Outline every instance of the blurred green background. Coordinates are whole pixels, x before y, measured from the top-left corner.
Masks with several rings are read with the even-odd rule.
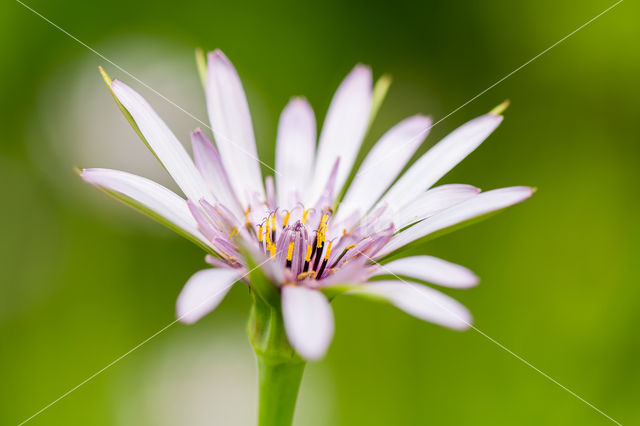
[[[459,125],[509,98],[512,102],[502,127],[443,181],[475,184],[484,189],[520,184],[540,187],[533,199],[490,220],[416,248],[414,252],[434,254],[470,267],[483,279],[479,288],[452,293],[473,311],[477,327],[623,424],[640,424],[640,339],[637,326],[640,318],[638,195],[640,35],[638,2],[626,1],[434,128],[422,150]],[[0,425],[19,423],[174,320],[176,294],[189,276],[204,266],[201,250],[81,182],[73,172],[73,165],[123,168],[168,183],[168,179],[117,110],[97,71],[98,65],[141,91],[185,142],[197,122],[14,1],[0,4],[0,123],[0,189],[3,201],[0,215]],[[193,59],[194,47],[221,48],[236,65],[248,93],[261,156],[272,164],[277,117],[291,95],[307,95],[320,121],[338,84],[356,62],[371,64],[375,74],[391,73],[395,81],[364,146],[369,147],[389,126],[418,111],[439,119],[612,4],[608,1],[358,2],[222,2],[122,1],[101,2],[28,0],[29,5],[196,116],[205,119],[204,103]],[[531,425],[550,424],[605,425],[611,422],[476,332],[458,333],[418,321],[392,308],[346,297],[335,300],[336,336],[326,359],[307,368],[296,419],[297,425]],[[33,425],[243,425],[255,422],[255,362],[244,331],[250,298],[239,285],[215,312],[194,326],[174,325],[32,420]]]

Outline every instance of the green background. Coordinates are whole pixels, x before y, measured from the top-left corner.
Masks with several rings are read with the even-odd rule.
[[[475,184],[484,189],[520,184],[539,187],[533,199],[483,223],[414,248],[468,266],[482,278],[480,287],[452,293],[472,311],[479,329],[623,424],[640,424],[639,247],[638,134],[640,86],[639,3],[627,0],[432,129],[423,150],[454,128],[509,98],[512,102],[502,127],[443,181]],[[73,165],[117,167],[166,180],[113,103],[97,72],[98,65],[141,91],[184,140],[198,123],[16,2],[8,0],[0,4],[0,195],[0,424],[18,424],[173,321],[175,298],[189,275],[205,266],[201,250],[84,184],[73,174]],[[277,117],[291,95],[306,95],[321,122],[337,84],[358,61],[372,66],[376,76],[389,72],[395,81],[364,146],[369,147],[390,126],[417,111],[441,118],[614,3],[609,1],[357,2],[224,2],[122,1],[97,2],[29,0],[29,5],[199,118],[206,117],[193,57],[193,47],[221,48],[236,65],[248,93],[261,157],[272,163]],[[458,333],[419,321],[390,307],[345,297],[335,300],[336,336],[326,359],[310,365],[305,373],[297,416],[297,425],[533,425],[548,424],[605,425],[611,422],[474,330]],[[33,425],[236,425],[253,423],[255,406],[255,365],[244,329],[249,306],[247,290],[238,285],[215,312],[192,327],[175,324],[32,420]]]

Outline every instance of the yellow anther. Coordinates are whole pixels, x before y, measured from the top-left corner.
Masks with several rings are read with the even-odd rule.
[[[276,217],[275,213],[271,215],[271,227],[274,231],[276,228]]]
[[[250,225],[249,216],[251,209],[249,206],[245,212],[245,223],[248,225]]]
[[[311,255],[312,249],[312,248],[311,244],[308,244],[307,247],[305,259],[306,262],[310,262]]]
[[[233,237],[235,235],[239,232],[237,228],[235,227],[231,230],[233,231],[229,234],[229,238]]]
[[[310,209],[303,209],[303,213],[301,222],[303,223],[301,224],[306,224],[308,214]]]
[[[347,246],[346,246],[344,250],[346,251],[351,249],[355,247],[357,245],[355,244],[351,244]]]
[[[321,230],[324,226],[325,227],[328,217],[328,216],[326,213],[322,215],[321,221],[319,227]]]
[[[293,250],[294,246],[294,241],[291,241],[289,244],[286,259],[287,261],[291,261],[292,259]]]
[[[297,276],[297,280],[303,280],[307,278],[313,279],[314,277],[315,279],[315,271],[310,271],[301,273]]]
[[[276,248],[275,244],[271,244],[269,248],[271,258],[275,257],[276,249]]]
[[[324,256],[324,260],[328,260],[330,256],[331,252],[332,245],[332,241],[329,241],[327,247],[326,252]]]
[[[258,240],[261,244],[263,240],[263,226],[261,225],[259,225],[258,230]]]
[[[268,219],[266,222],[266,227],[265,236],[267,244],[267,245],[271,244],[271,234],[270,223]]]
[[[283,227],[286,227],[290,218],[291,212],[289,211],[287,211],[283,220]]]

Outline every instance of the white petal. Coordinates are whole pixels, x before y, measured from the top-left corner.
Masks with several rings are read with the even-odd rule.
[[[482,193],[470,199],[440,212],[398,233],[391,240],[376,257],[380,258],[411,242],[423,237],[468,221],[500,210],[528,199],[533,193],[533,188],[518,186],[498,189]]]
[[[469,185],[456,184],[438,186],[420,194],[417,198],[411,201],[394,213],[393,221],[396,229],[401,229],[411,224],[428,217],[438,212],[475,196],[481,191],[477,188]]]
[[[313,188],[310,199],[306,200],[307,204],[315,203],[328,179],[332,167],[340,157],[340,165],[336,181],[336,193],[339,193],[350,172],[364,137],[369,121],[372,102],[372,76],[370,68],[359,64],[342,82],[333,98],[326,117],[319,140],[313,179]]]
[[[293,348],[304,358],[310,360],[317,360],[325,355],[334,333],[334,322],[332,310],[326,297],[319,291],[300,286],[287,285],[282,288],[282,309],[287,337]]]
[[[420,319],[454,329],[463,330],[471,327],[472,317],[468,310],[458,302],[450,297],[438,291],[423,285],[401,281],[377,281],[363,285],[347,292],[347,294],[368,295],[385,299],[398,308]]]
[[[422,255],[410,257],[401,258],[379,266],[374,275],[395,275],[406,276],[442,286],[454,288],[468,288],[477,285],[478,281],[478,277],[470,270],[462,266],[431,256]]]
[[[403,205],[434,184],[481,144],[497,127],[504,117],[491,114],[486,114],[472,120],[457,128],[434,146],[415,162],[389,190],[383,197],[381,201],[391,206],[399,206]]]
[[[336,215],[336,221],[345,217],[356,209],[364,213],[370,209],[394,180],[426,137],[431,125],[431,119],[417,114],[404,120],[386,132],[366,156],[347,192]]]
[[[194,323],[217,307],[232,286],[240,276],[241,272],[236,269],[206,269],[195,273],[187,282],[183,288],[177,300],[176,311],[177,319],[184,323],[190,324]]]
[[[153,152],[181,189],[187,198],[197,200],[203,198],[211,200],[211,195],[203,179],[183,146],[164,122],[151,107],[144,98],[124,83],[115,80],[109,85],[114,95],[133,118],[150,150]]]
[[[94,168],[82,170],[81,175],[82,179],[91,184],[105,190],[128,204],[197,242],[209,247],[207,239],[198,229],[197,223],[191,214],[185,200],[170,190],[148,179],[125,172],[116,170]]]
[[[313,111],[308,102],[302,98],[294,98],[287,105],[280,116],[276,147],[276,159],[275,164],[277,172],[276,179],[276,191],[278,199],[278,205],[283,208],[291,208],[297,203],[299,195],[308,188],[313,167],[316,141],[316,123]]]
[[[208,54],[206,90],[206,99],[208,112],[215,139],[222,159],[237,195],[245,207],[250,196],[255,192],[264,199],[264,191],[252,124],[249,109],[246,98],[239,76],[231,63],[221,51],[217,50]]]
[[[218,152],[211,142],[206,137],[199,128],[191,133],[191,137],[195,163],[214,196],[223,204],[239,217],[243,217],[244,212],[240,207],[237,199],[233,190],[227,173]]]

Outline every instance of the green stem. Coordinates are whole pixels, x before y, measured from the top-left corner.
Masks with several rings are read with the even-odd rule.
[[[305,365],[305,362],[284,362],[266,357],[258,354],[259,394],[258,426],[288,426],[292,425],[297,396]]]
[[[305,364],[304,360],[298,356],[288,343],[281,312],[278,305],[270,305],[254,293],[252,308],[248,326],[248,334],[257,356],[259,379],[259,401],[258,426],[291,426],[295,409],[296,400],[302,377]]]

